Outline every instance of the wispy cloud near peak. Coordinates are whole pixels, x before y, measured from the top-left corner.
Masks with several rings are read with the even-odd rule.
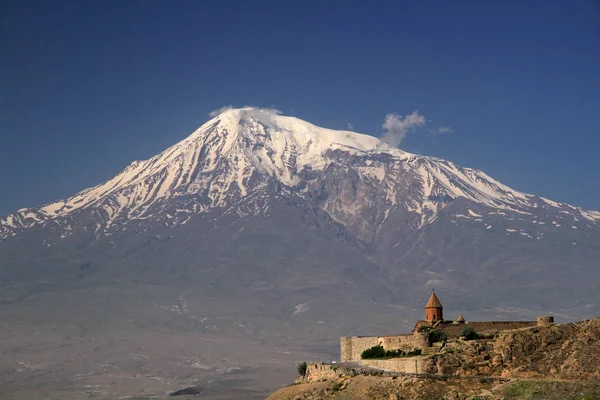
[[[383,125],[382,126],[384,132],[381,139],[385,142],[394,147],[398,147],[408,133],[413,131],[419,127],[426,124],[425,117],[417,111],[413,111],[412,113],[404,116],[394,113],[387,114]]]
[[[209,114],[210,117],[213,118],[221,114],[226,111],[230,110],[234,108],[232,105],[227,105],[212,111]]]

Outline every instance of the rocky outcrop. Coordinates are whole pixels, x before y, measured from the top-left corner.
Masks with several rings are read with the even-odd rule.
[[[495,345],[495,351],[505,364],[504,373],[511,376],[530,375],[550,376],[563,379],[589,380],[600,379],[600,317],[595,319],[576,323],[553,325],[509,332],[500,335],[497,339]]]
[[[443,352],[432,356],[427,360],[424,369],[426,373],[470,376],[479,375],[513,377],[548,377],[573,380],[589,380],[600,379],[600,317],[596,319],[575,323],[528,328],[502,332],[494,339],[470,341],[458,341],[448,344]]]
[[[305,374],[296,379],[296,383],[316,382],[324,380],[334,379],[339,377],[344,373],[348,373],[351,371],[346,371],[341,368],[338,372],[338,368],[324,363],[311,363],[307,365]]]

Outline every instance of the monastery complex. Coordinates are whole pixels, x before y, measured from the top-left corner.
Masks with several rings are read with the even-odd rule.
[[[492,334],[501,331],[553,324],[554,318],[550,316],[538,317],[536,321],[498,321],[476,322],[466,321],[462,314],[453,321],[444,319],[443,312],[443,306],[434,291],[425,306],[425,319],[417,321],[411,333],[385,336],[361,336],[341,337],[340,342],[340,362],[361,360],[361,353],[365,350],[378,345],[382,346],[386,350],[400,350],[410,351],[417,348],[426,351],[431,345],[427,337],[420,332],[420,327],[427,327],[446,333],[448,340],[457,338],[466,326],[471,326],[480,334]]]

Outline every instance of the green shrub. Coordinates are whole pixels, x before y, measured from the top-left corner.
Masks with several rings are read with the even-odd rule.
[[[297,370],[300,376],[305,376],[307,371],[307,364],[306,362],[302,362],[297,366]]]
[[[382,346],[378,345],[365,350],[361,353],[361,359],[369,359],[382,358],[386,356],[386,352]]]
[[[420,349],[415,349],[407,353],[406,354],[407,357],[418,356],[422,354],[422,350]]]
[[[438,329],[435,329],[425,325],[418,328],[417,332],[424,336],[429,342],[430,344],[438,342],[445,342],[448,338],[446,333]]]
[[[429,332],[429,342],[431,343],[442,342],[446,342],[448,338],[447,334],[440,330],[434,329]]]
[[[460,336],[464,337],[467,340],[475,340],[480,338],[481,337],[479,333],[471,326],[467,326],[461,331]]]
[[[396,350],[385,350],[381,345],[377,345],[365,350],[361,354],[361,359],[375,359],[390,358],[407,357],[411,357],[421,355],[422,351],[421,349],[415,349],[411,351],[407,352],[400,349]]]
[[[422,325],[424,326],[420,326],[417,330],[417,332],[422,334],[426,335],[430,332],[431,328],[428,326],[426,325]]]

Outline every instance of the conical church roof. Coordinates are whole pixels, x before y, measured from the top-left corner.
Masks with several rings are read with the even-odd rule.
[[[428,308],[441,308],[443,307],[438,298],[434,292],[433,291],[425,307]]]

